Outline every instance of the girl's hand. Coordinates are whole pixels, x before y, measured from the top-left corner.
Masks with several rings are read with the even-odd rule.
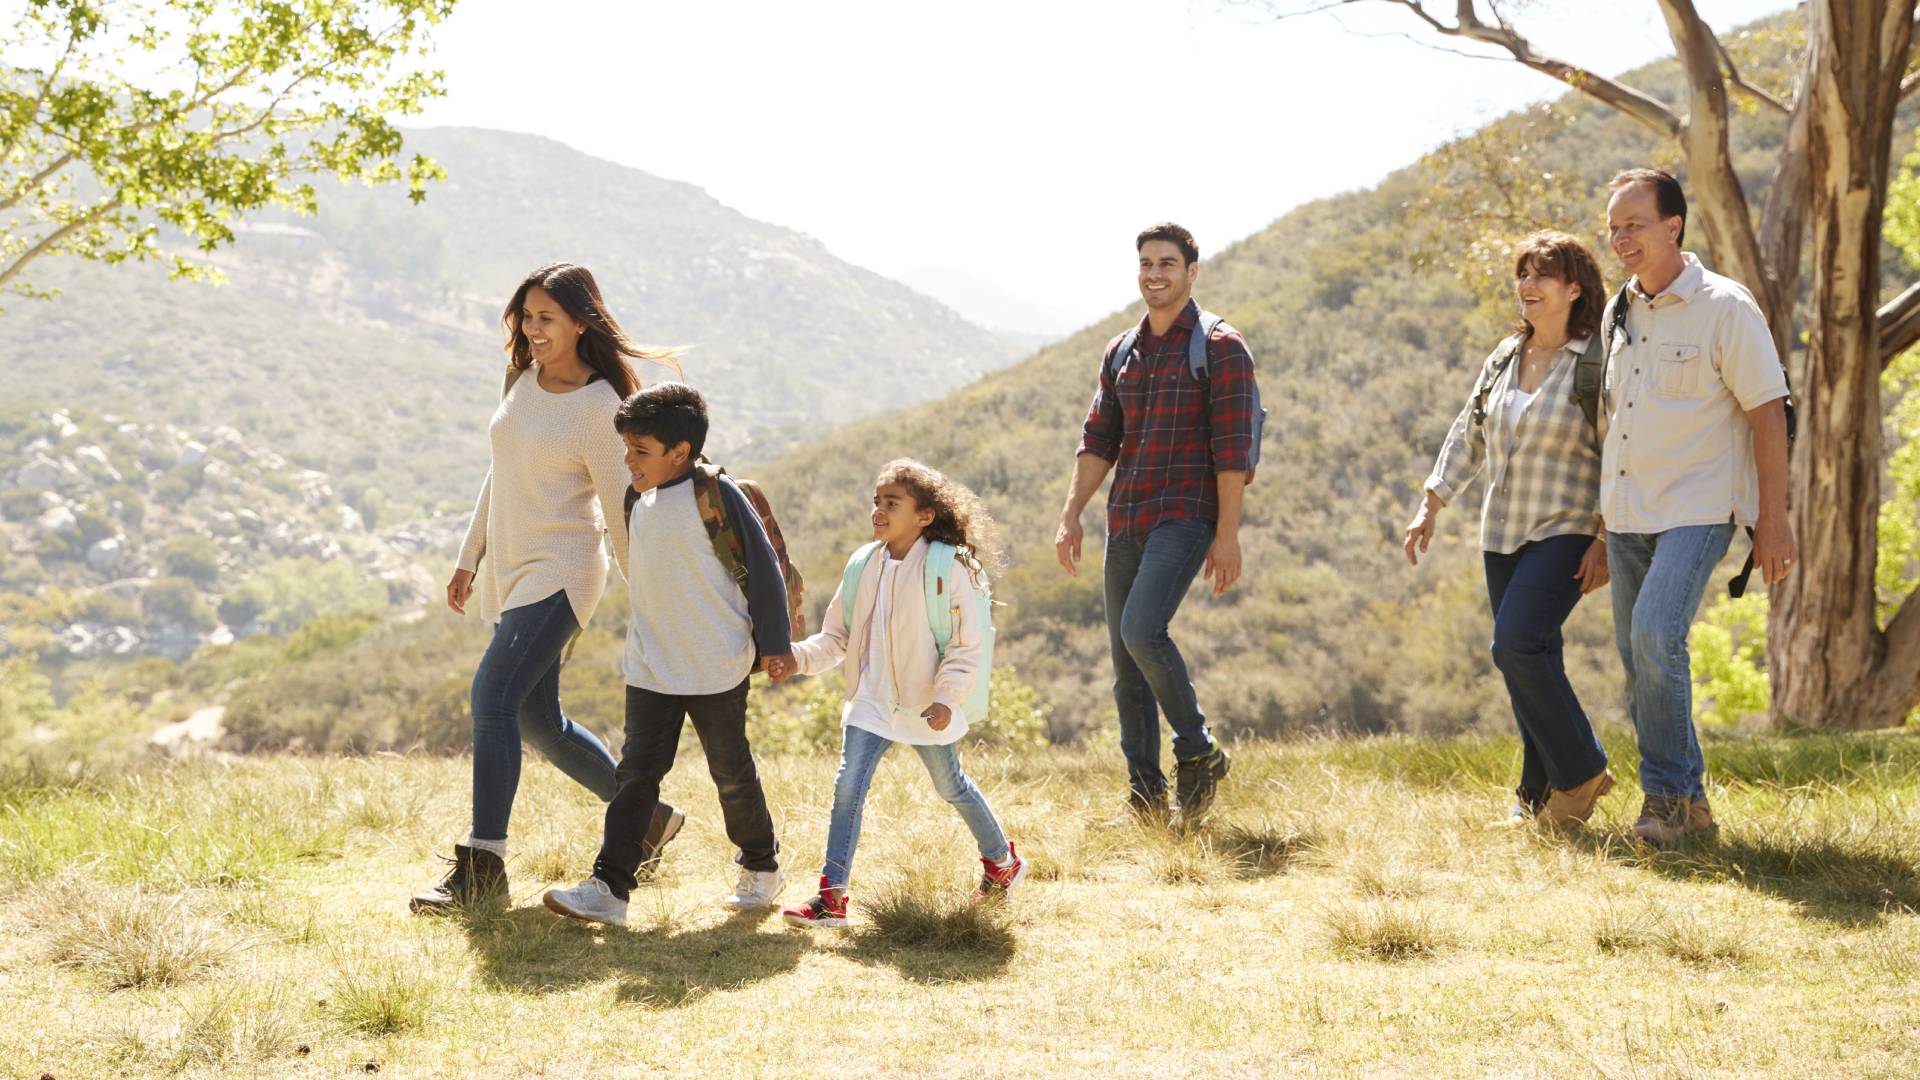
[[[940,703],[933,703],[921,714],[922,718],[927,720],[930,728],[935,731],[944,731],[951,722],[951,711],[948,706]]]
[[[450,609],[457,614],[464,615],[464,608],[472,593],[474,572],[457,568],[446,587],[446,600]]]
[[[1584,555],[1574,577],[1579,581],[1582,594],[1590,593],[1609,583],[1610,577],[1607,554],[1608,550],[1606,539],[1602,536],[1594,539]]]
[[[791,655],[764,657],[763,666],[770,679],[775,682],[779,682],[796,673],[797,665]]]

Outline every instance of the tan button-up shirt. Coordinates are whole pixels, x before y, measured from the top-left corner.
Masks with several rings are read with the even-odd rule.
[[[1684,253],[1685,268],[1666,290],[1648,301],[1635,279],[1626,290],[1629,306],[1624,330],[1612,338],[1603,391],[1600,509],[1609,532],[1645,534],[1731,520],[1750,527],[1757,519],[1759,496],[1752,432],[1745,412],[1787,395],[1786,378],[1763,316],[1749,291],[1737,282],[1706,270],[1692,253]],[[1601,325],[1610,326],[1615,303],[1609,303]]]

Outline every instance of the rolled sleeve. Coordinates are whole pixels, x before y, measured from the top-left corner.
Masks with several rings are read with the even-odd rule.
[[[1241,336],[1236,332],[1228,330],[1218,334],[1208,345],[1215,358],[1210,362],[1209,383],[1209,411],[1212,465],[1215,472],[1245,472],[1251,468],[1255,422],[1256,381],[1253,360]]]
[[[1740,303],[1730,304],[1716,340],[1715,364],[1723,382],[1745,412],[1789,394],[1785,374],[1764,317],[1754,302],[1743,297]]]
[[[1117,461],[1124,430],[1124,420],[1112,374],[1112,356],[1121,338],[1116,337],[1103,353],[1097,385],[1083,428],[1083,437],[1075,455],[1091,453],[1109,462]]]
[[[1441,499],[1450,504],[1455,501],[1456,494],[1467,486],[1481,470],[1485,460],[1485,440],[1483,426],[1473,419],[1474,402],[1472,394],[1454,421],[1425,483],[1426,488],[1434,491]]]

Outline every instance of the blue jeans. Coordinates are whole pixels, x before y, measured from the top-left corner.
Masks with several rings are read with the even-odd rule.
[[[1641,755],[1640,780],[1646,794],[1666,797],[1704,799],[1704,760],[1692,720],[1689,630],[1712,573],[1730,545],[1735,527],[1730,523],[1680,527],[1655,534],[1609,533],[1609,565],[1617,644],[1627,676],[1627,696]]]
[[[1575,534],[1526,543],[1515,554],[1483,553],[1489,600],[1494,616],[1493,662],[1504,678],[1524,747],[1519,797],[1534,808],[1544,804],[1551,790],[1569,791],[1596,777],[1608,761],[1565,673],[1561,627],[1583,596],[1575,573],[1594,538]]]
[[[470,695],[473,724],[473,838],[504,841],[521,771],[522,741],[532,744],[567,775],[606,802],[616,793],[615,761],[597,737],[567,719],[558,700],[561,655],[578,625],[564,589],[541,601],[504,611],[473,678]]]
[[[1160,763],[1159,711],[1163,711],[1174,734],[1173,749],[1177,761],[1209,755],[1214,745],[1182,655],[1168,633],[1169,624],[1205,560],[1215,533],[1214,523],[1183,518],[1155,526],[1144,541],[1108,538],[1104,567],[1105,603],[1122,750],[1127,764],[1130,789],[1140,796],[1158,796],[1168,788]]]
[[[861,828],[863,810],[877,763],[894,742],[857,726],[843,727],[843,747],[836,782],[823,875],[828,887],[845,889],[849,880],[851,864]],[[936,791],[957,810],[974,837],[982,857],[998,861],[1006,857],[1010,848],[998,822],[980,790],[961,768],[956,745],[913,745],[934,783]]]

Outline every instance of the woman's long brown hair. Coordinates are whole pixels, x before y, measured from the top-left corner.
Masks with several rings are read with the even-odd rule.
[[[575,320],[585,328],[578,343],[578,356],[601,378],[605,379],[623,399],[640,388],[640,382],[627,359],[632,358],[667,364],[685,379],[679,360],[681,349],[638,344],[631,340],[609,312],[594,277],[585,267],[565,262],[546,265],[530,272],[517,288],[501,317],[510,367],[523,371],[532,364],[531,347],[520,325],[528,291],[536,286],[546,291]]]

